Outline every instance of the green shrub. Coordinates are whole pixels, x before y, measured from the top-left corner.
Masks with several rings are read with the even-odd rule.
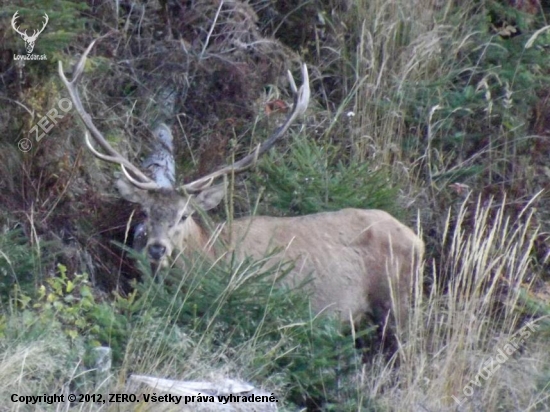
[[[222,351],[224,363],[240,363],[245,371],[244,378],[256,382],[265,382],[273,379],[287,390],[287,400],[296,403],[315,402],[326,406],[332,403],[339,404],[352,389],[343,383],[349,380],[360,363],[360,354],[355,350],[353,338],[342,332],[342,326],[338,319],[325,316],[312,316],[308,298],[303,289],[291,290],[279,283],[280,278],[286,275],[291,266],[287,264],[273,267],[268,264],[269,259],[220,262],[214,264],[198,255],[190,259],[184,258],[186,270],[175,269],[157,274],[159,282],[149,273],[145,273],[143,282],[136,285],[141,306],[147,309],[143,312],[163,322],[155,330],[164,330],[154,339],[134,335],[135,340],[132,344],[136,358],[169,364],[171,370],[184,370],[198,351],[209,353],[210,363]],[[180,337],[171,343],[170,335]],[[274,281],[275,274],[281,277]],[[146,322],[152,324],[152,318]]]
[[[124,352],[128,338],[129,319],[121,309],[129,306],[134,295],[124,298],[118,296],[114,303],[98,301],[86,274],[76,274],[69,278],[66,268],[62,265],[58,265],[58,276],[47,278],[44,283],[39,283],[35,289],[21,288],[19,284],[15,284],[9,294],[9,310],[6,305],[3,310],[4,320],[0,332],[23,341],[31,340],[38,337],[53,327],[61,330],[63,334],[73,342],[78,342],[88,348],[104,345],[112,347],[114,360],[120,360]],[[15,324],[11,324],[12,319],[18,319]]]
[[[420,131],[422,136],[412,133],[404,139],[404,149],[428,154],[429,176],[444,183],[474,179],[485,185],[518,179],[524,178],[524,169],[509,166],[520,160],[519,156],[531,153],[532,143],[530,138],[533,116],[533,110],[550,85],[548,70],[550,58],[545,46],[550,39],[548,32],[541,33],[533,44],[528,47],[530,29],[526,16],[514,8],[491,1],[485,3],[486,11],[469,17],[468,24],[457,25],[452,36],[439,36],[440,46],[449,52],[442,55],[439,64],[441,75],[436,79],[428,76],[424,79],[404,82],[402,88],[405,105],[406,130]],[[495,25],[507,22],[524,34],[512,37],[502,37],[495,29]],[[457,9],[455,18],[463,19],[462,11]]]
[[[51,255],[41,255],[41,250],[40,246],[34,247],[29,244],[28,240],[21,230],[12,230],[0,235],[0,301],[7,302],[10,293],[15,286],[25,293],[29,293],[35,289],[40,279],[41,267],[50,263],[51,259]]]
[[[396,215],[401,214],[396,203],[397,188],[392,185],[386,170],[382,168],[373,170],[368,162],[363,162],[346,155],[342,147],[329,143],[321,144],[303,137],[297,137],[283,154],[272,153],[260,163],[260,177],[256,179],[256,184],[265,186],[265,203],[284,215],[300,215],[337,210],[348,207],[383,209]]]

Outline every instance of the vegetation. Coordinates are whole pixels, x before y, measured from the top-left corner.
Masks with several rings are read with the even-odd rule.
[[[32,1],[0,0],[4,18],[0,24],[0,102],[0,330],[0,398],[6,410],[19,409],[10,396],[64,393],[128,393],[127,378],[131,373],[195,381],[242,380],[276,394],[280,410],[367,411],[549,411],[550,358],[545,346],[550,333],[550,180],[549,55],[548,4],[539,1],[473,0],[464,2],[355,0],[189,1]],[[370,329],[349,331],[329,316],[313,316],[303,290],[288,290],[273,280],[286,274],[291,261],[272,268],[267,259],[213,263],[198,255],[185,261],[186,270],[167,269],[154,277],[143,257],[129,248],[133,226],[143,220],[142,212],[119,198],[112,185],[115,166],[97,163],[84,149],[81,126],[69,110],[39,139],[35,131],[50,123],[43,120],[66,96],[57,74],[58,60],[67,68],[94,38],[99,38],[83,77],[82,100],[107,138],[135,163],[151,149],[151,130],[162,121],[173,131],[180,180],[189,180],[248,153],[279,124],[289,98],[281,75],[288,69],[296,73],[302,60],[309,65],[313,95],[309,110],[286,140],[261,160],[256,170],[232,182],[229,215],[299,215],[349,207],[386,209],[420,232],[428,248],[414,293],[414,303],[397,353],[389,354],[371,347],[355,349],[355,337],[369,339]],[[34,53],[48,55],[45,61],[15,61],[13,54],[25,54],[24,43],[9,24],[16,10],[22,29],[30,33],[46,11],[50,21],[36,42]],[[110,347],[113,364],[105,376],[96,368],[101,347]],[[81,404],[39,405],[45,410],[76,410]],[[84,409],[119,410],[117,405],[87,403]],[[221,207],[214,220],[227,218]]]

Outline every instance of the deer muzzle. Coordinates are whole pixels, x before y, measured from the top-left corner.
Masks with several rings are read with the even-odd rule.
[[[157,262],[164,258],[166,254],[166,248],[164,245],[158,244],[152,244],[147,247],[147,253],[149,258],[153,261]]]

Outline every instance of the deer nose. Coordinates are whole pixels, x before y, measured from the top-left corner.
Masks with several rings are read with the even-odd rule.
[[[151,259],[155,260],[159,260],[164,256],[166,251],[166,247],[162,245],[158,244],[151,244],[148,248],[148,254]]]

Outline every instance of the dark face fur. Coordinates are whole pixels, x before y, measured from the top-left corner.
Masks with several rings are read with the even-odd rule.
[[[147,243],[145,247],[148,259],[154,266],[167,265],[167,257],[171,256],[174,250],[183,248],[189,234],[187,228],[186,219],[192,215],[197,207],[208,210],[218,205],[224,197],[225,191],[225,184],[208,188],[195,196],[187,197],[172,189],[163,189],[155,191],[146,191],[135,187],[124,179],[119,179],[116,185],[122,197],[131,202],[141,204],[147,215],[146,228]]]
[[[158,264],[165,261],[165,257],[171,256],[172,252],[179,245],[175,244],[181,237],[182,226],[185,220],[192,212],[189,206],[189,200],[173,191],[151,193],[147,205],[142,204],[148,217],[146,224],[147,230],[147,239],[146,252],[151,263]]]

